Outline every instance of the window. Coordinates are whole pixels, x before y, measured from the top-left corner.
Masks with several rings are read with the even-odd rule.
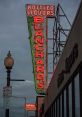
[[[51,117],[53,117],[53,103],[51,106]]]
[[[80,117],[80,95],[79,82],[79,74],[75,77],[74,81],[75,89],[75,117]]]
[[[53,117],[55,117],[55,101],[53,104]]]
[[[62,117],[62,93],[60,96],[60,117]]]
[[[57,117],[59,117],[59,97],[57,100]]]
[[[56,117],[57,113],[57,109],[56,106],[57,108],[56,104],[57,105],[55,101],[55,117]]]
[[[64,90],[64,117],[67,117],[66,108],[66,90]]]
[[[68,96],[69,104],[69,117],[72,117],[72,83],[71,83],[68,88],[68,92],[69,98]]]

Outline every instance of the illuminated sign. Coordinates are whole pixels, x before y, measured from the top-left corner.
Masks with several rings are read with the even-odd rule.
[[[47,49],[48,44],[47,35],[47,17],[53,17],[55,13],[55,9],[53,5],[33,5],[27,4],[26,6],[26,10],[28,25],[29,36],[31,48],[32,60],[33,66],[33,70],[35,82],[35,87],[38,94],[44,93],[46,89],[46,86],[47,78],[48,71],[47,52],[48,54]]]
[[[37,85],[37,89],[43,89],[44,91],[44,67],[45,69],[44,64],[44,30],[42,29],[44,29],[43,25],[44,21],[44,18],[41,16],[34,16],[34,31],[35,29],[34,39],[35,47],[34,45],[35,51],[35,55],[36,69],[36,80],[38,81]]]
[[[29,111],[36,111],[36,104],[26,104],[24,108]]]
[[[26,11],[28,16],[54,16],[55,15],[55,11],[53,10],[55,10],[53,5],[32,5],[28,4],[27,7]]]

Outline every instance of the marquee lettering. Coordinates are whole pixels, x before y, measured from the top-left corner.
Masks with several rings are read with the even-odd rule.
[[[27,15],[39,17],[42,16],[54,16],[55,12],[55,9],[53,5],[28,5],[27,10]],[[39,23],[40,23],[40,22],[39,21]]]
[[[34,38],[35,46],[34,44],[35,52],[35,56],[36,60],[35,58],[36,66],[36,73],[37,71],[36,77],[37,83],[38,81],[37,88],[41,90],[42,89],[44,89],[44,30],[43,29],[44,17],[40,16],[35,16],[34,19],[34,27],[35,33]]]
[[[36,61],[37,66],[39,64],[44,65],[44,61],[42,59],[39,59],[37,60]]]
[[[37,85],[37,88],[40,89],[44,89],[44,81],[40,81]]]
[[[42,30],[36,30],[35,35],[35,36],[39,36],[43,37],[44,35]]]
[[[44,22],[44,18],[41,16],[35,16],[34,19],[34,23],[43,23]]]
[[[37,67],[36,65],[36,71],[39,72],[44,72],[44,66],[42,66],[38,65]]]
[[[37,73],[36,78],[38,80],[44,80],[44,73]]]
[[[42,52],[36,51],[35,53],[35,57],[38,58],[43,58],[44,56],[44,52],[40,51]]]
[[[35,49],[39,51],[42,51],[43,49],[43,44],[39,44],[39,43],[35,45]]]
[[[37,23],[35,24],[34,25],[34,29],[37,30],[43,30],[43,25]]]
[[[34,42],[37,43],[45,44],[44,43],[44,38],[40,36],[35,36],[34,38]]]
[[[47,25],[46,18],[49,17],[53,17],[55,13],[55,7],[52,5],[36,5],[28,4],[26,8],[26,12],[29,17],[30,15],[29,19],[33,18],[31,19],[33,19],[32,22],[31,26],[33,27],[33,35],[30,36],[32,37],[31,40],[33,41],[30,41],[32,44],[33,62],[33,64],[35,68],[34,70],[34,72],[35,70],[34,75],[36,81],[37,79],[36,84],[37,89],[43,92],[45,91],[44,86],[45,82],[43,81],[46,81],[47,73],[47,60],[46,62],[47,58],[46,58],[47,56],[46,55],[47,51],[46,46],[47,48],[47,44],[46,41],[47,43],[46,39],[47,41],[46,37],[47,29],[46,30]],[[30,21],[31,23],[31,20]]]

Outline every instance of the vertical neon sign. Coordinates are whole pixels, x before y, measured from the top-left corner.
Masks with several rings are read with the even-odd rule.
[[[46,28],[47,22],[46,24],[47,17],[53,17],[55,14],[55,9],[53,5],[33,5],[27,4],[26,7],[26,12],[28,25],[29,35],[30,42],[31,48],[32,58],[33,68],[35,83],[35,87],[38,94],[43,93],[45,93],[47,81],[47,76],[48,70],[47,72],[48,68],[46,67],[48,67],[47,62],[48,64],[47,59],[48,61],[47,56],[47,45],[48,47],[47,42],[47,33],[46,35],[47,30]]]

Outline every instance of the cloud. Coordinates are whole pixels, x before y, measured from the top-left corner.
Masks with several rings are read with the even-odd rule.
[[[26,80],[25,82],[30,84],[34,84],[34,82],[32,81]]]
[[[12,85],[14,86],[11,86],[15,89],[16,88],[29,87],[31,86],[32,88],[34,84],[34,82],[29,80],[24,80],[26,81],[20,81]]]

